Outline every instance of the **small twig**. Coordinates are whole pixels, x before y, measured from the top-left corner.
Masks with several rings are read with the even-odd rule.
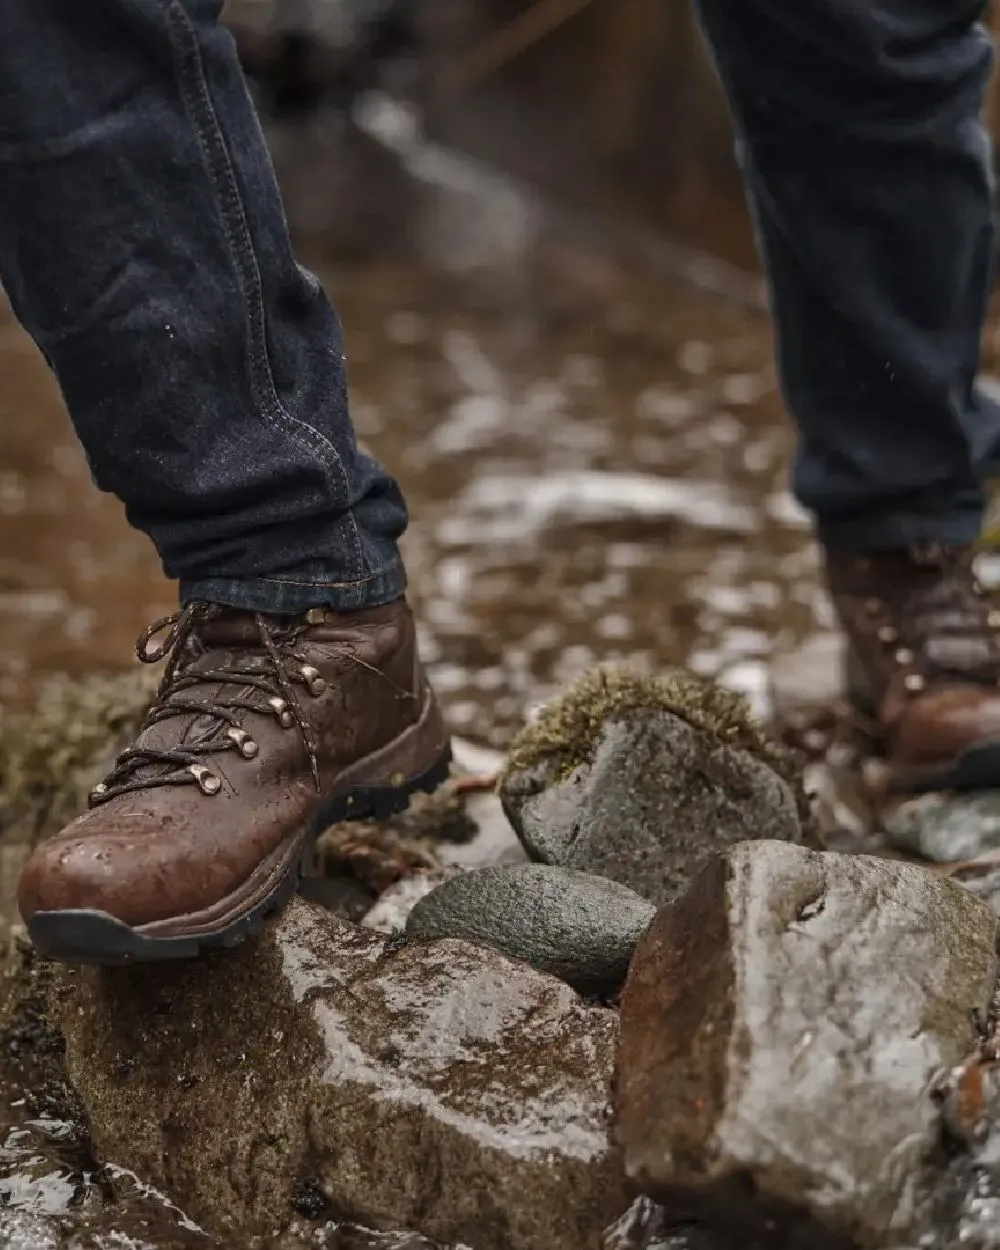
[[[453,783],[453,792],[456,796],[470,793],[495,790],[499,779],[499,773],[463,776],[456,779]]]

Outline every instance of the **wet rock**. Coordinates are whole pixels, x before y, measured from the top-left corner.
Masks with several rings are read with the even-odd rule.
[[[428,945],[393,942],[296,899],[256,942],[196,963],[149,968],[67,971],[54,1010],[65,1031],[69,1069],[87,1106],[98,1152],[113,1161],[123,1159],[216,1235],[257,1232],[282,1226],[303,1181],[311,1177],[341,1218],[375,1227],[407,1228],[445,1244],[462,1242],[476,1250],[582,1250],[600,1245],[600,1231],[627,1207],[618,1155],[609,1142],[607,1126],[617,1033],[617,1013],[584,1004],[566,985],[489,950],[452,940]]]
[[[606,878],[541,864],[528,864],[484,868],[461,874],[441,884],[417,903],[407,920],[407,934],[418,939],[460,938],[493,948],[560,978],[584,994],[610,998],[621,988],[637,942],[655,914],[654,906],[626,887]]]
[[[882,821],[889,844],[912,855],[936,862],[961,862],[1000,849],[1000,790],[963,793],[929,793],[900,803],[882,814]]]
[[[628,1175],[647,1192],[712,1216],[811,1229],[810,1236],[869,1247],[914,1244],[931,1229],[931,1205],[941,1128],[940,1108],[931,1095],[932,1079],[977,1049],[976,1016],[984,1020],[997,986],[997,916],[959,887],[916,866],[865,857],[817,853],[784,844],[761,842],[736,846],[708,866],[681,901],[663,909],[640,944],[622,998],[618,1128]]]
[[[965,1149],[960,1152],[952,1151],[945,1180],[940,1191],[937,1211],[939,1232],[935,1244],[943,1250],[997,1250],[1000,1245],[1000,1070],[997,1066],[998,1041],[995,1020],[978,1054],[943,1077],[943,1117],[950,1136]]]
[[[767,1240],[750,1242],[743,1233],[732,1238],[715,1229],[679,1220],[663,1208],[656,1206],[647,1198],[639,1198],[614,1226],[608,1230],[602,1250],[775,1250],[774,1243]]]
[[[9,1207],[5,1202],[0,1201],[0,1244],[7,1250],[62,1250],[64,1242],[59,1229],[43,1215],[26,1209]],[[0,1189],[0,1199],[4,1196]]]
[[[251,1239],[246,1250],[460,1250],[460,1248],[443,1247],[419,1235],[403,1231],[376,1231],[345,1223],[330,1221],[320,1225],[296,1219],[281,1235]]]
[[[533,860],[610,877],[659,905],[676,896],[715,852],[744,839],[771,838],[800,842],[807,838],[808,808],[793,757],[767,738],[740,697],[678,670],[652,678],[604,666],[589,673],[541,712],[540,718],[514,741],[500,792],[508,817]]]

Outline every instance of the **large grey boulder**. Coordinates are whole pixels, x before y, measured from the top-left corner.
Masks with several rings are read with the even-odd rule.
[[[645,1192],[702,1213],[792,1230],[805,1224],[813,1241],[876,1247],[915,1245],[933,1229],[933,1201],[941,1175],[942,1119],[932,1088],[937,1077],[973,1053],[996,991],[998,918],[958,886],[914,866],[870,858],[817,853],[784,844],[757,841],[733,847],[705,870],[682,899],[661,911],[639,946],[622,996],[618,1126],[628,1174]]]
[[[67,971],[55,1009],[66,1036],[68,1069],[89,1114],[98,1155],[112,1162],[124,1162],[216,1235],[235,1237],[283,1226],[300,1185],[308,1177],[341,1217],[375,1228],[408,1228],[446,1244],[463,1243],[475,1250],[582,1250],[600,1245],[601,1233],[628,1206],[619,1157],[609,1140],[610,1095],[618,1028],[616,1012],[584,1004],[567,985],[496,953],[457,941],[401,944],[296,899],[256,943],[194,963],[150,968]]]
[[[624,981],[636,944],[656,912],[653,905],[619,883],[589,874],[538,864],[484,867],[445,880],[415,904],[406,923],[407,934],[419,939],[460,938],[493,948],[562,979],[583,993],[608,998],[616,994]]]
[[[677,896],[713,855],[740,840],[766,838],[803,842],[810,837],[807,805],[795,761],[754,722],[742,697],[676,669],[652,678],[609,666],[590,671],[550,705],[513,743],[500,794],[509,818],[533,860],[609,877],[659,905]]]

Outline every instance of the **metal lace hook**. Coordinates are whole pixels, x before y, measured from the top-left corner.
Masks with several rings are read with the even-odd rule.
[[[254,619],[261,642],[271,660],[279,687],[286,699],[291,716],[301,732],[306,749],[313,781],[318,792],[321,788],[316,741],[311,727],[301,708],[299,701],[286,672],[266,619],[260,614],[254,614]]]

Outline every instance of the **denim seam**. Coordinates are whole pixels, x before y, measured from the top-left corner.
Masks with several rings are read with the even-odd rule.
[[[266,317],[260,272],[238,182],[211,95],[196,32],[180,0],[167,0],[167,17],[171,41],[178,56],[177,69],[182,100],[195,129],[233,258],[245,305],[250,382],[253,396],[261,417],[324,461],[328,452],[340,477],[357,567],[364,568],[365,560],[357,524],[349,505],[350,484],[339,450],[323,433],[285,410],[277,394],[267,350]]]
[[[183,579],[190,582],[215,581],[230,581],[238,583],[268,584],[282,586],[292,586],[307,589],[347,589],[366,585],[373,581],[388,577],[401,567],[397,563],[375,571],[365,577],[359,579],[339,581],[304,581],[254,576],[248,577],[207,578],[193,577]]]

